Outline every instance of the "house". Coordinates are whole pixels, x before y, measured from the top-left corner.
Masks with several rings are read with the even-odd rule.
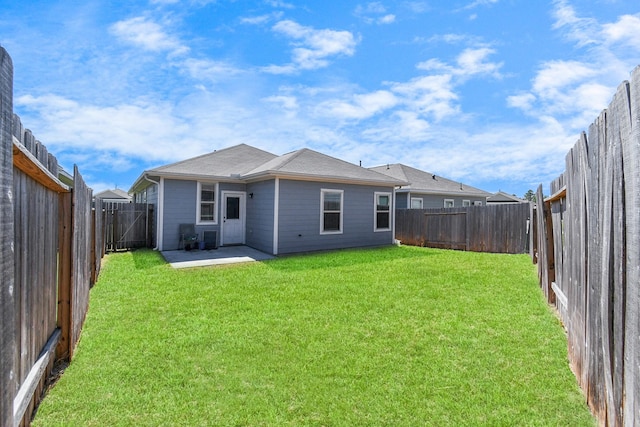
[[[407,186],[407,182],[338,159],[309,149],[303,149],[279,156],[245,144],[241,144],[197,157],[142,172],[130,189],[135,201],[157,204],[155,224],[158,250],[177,250],[180,245],[179,226],[186,223],[195,224],[196,233],[202,237],[205,232],[215,232],[218,246],[243,244],[274,255],[331,249],[392,244],[394,240],[394,218],[393,193],[398,186]]]
[[[491,193],[424,171],[402,164],[391,164],[370,168],[370,169],[398,180],[411,183],[396,190],[396,209],[420,209],[450,207],[460,207],[485,204],[487,197],[491,196]]]
[[[132,198],[128,193],[120,189],[116,189],[110,190],[105,190],[94,195],[94,199],[100,199],[106,202],[127,203],[131,202]]]
[[[501,191],[499,191],[487,198],[487,204],[508,204],[527,203],[528,201],[509,194]]]

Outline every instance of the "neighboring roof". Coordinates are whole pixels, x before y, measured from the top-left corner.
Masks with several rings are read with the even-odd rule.
[[[144,171],[131,187],[131,192],[138,191],[151,183],[144,178],[155,177],[164,177],[186,179],[236,180],[240,181],[255,180],[267,177],[288,177],[300,179],[393,185],[408,185],[406,181],[397,179],[309,149],[302,149],[280,156],[267,152],[245,144],[238,145],[175,163]]]
[[[106,199],[115,199],[130,200],[131,196],[126,192],[120,189],[116,189],[110,190],[105,190],[94,195],[95,198]]]
[[[517,197],[513,195],[510,195],[502,191],[498,191],[498,192],[491,196],[487,198],[487,203],[525,203],[528,201]]]
[[[397,179],[312,150],[305,148],[278,157],[266,163],[243,175],[247,179],[260,177],[265,175],[316,178],[325,180],[366,182],[399,185],[404,185],[408,184],[405,180]]]
[[[488,197],[492,194],[483,190],[424,171],[402,164],[390,164],[371,168],[370,169],[410,183],[410,184],[397,191],[433,194],[469,196],[480,197]]]

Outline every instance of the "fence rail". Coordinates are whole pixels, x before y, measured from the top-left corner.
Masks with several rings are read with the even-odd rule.
[[[632,72],[631,80],[620,85],[608,109],[602,112],[566,155],[566,171],[551,183],[551,195],[539,208],[538,220],[537,262],[541,286],[550,303],[555,305],[567,330],[569,355],[574,372],[587,397],[588,404],[604,426],[640,425],[640,66]],[[538,190],[538,201],[542,196],[542,186]]]
[[[475,251],[480,252],[507,253],[527,253],[529,249],[529,228],[531,213],[531,205],[527,203],[477,206],[459,208],[417,209],[401,209],[396,211],[396,238],[404,244],[418,246]]]

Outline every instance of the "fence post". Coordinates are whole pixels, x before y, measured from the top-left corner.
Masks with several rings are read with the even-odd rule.
[[[0,272],[1,276],[0,285],[0,426],[13,426],[13,403],[17,386],[15,368],[16,350],[15,331],[16,333],[14,299],[14,236],[13,179],[12,123],[13,119],[13,68],[12,61],[5,49],[0,46],[0,237]]]

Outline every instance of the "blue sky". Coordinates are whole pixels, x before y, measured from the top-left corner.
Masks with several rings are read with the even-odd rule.
[[[610,101],[617,87],[640,62],[640,3],[636,0],[412,0],[355,1],[131,0],[63,0],[17,1],[0,0],[0,41],[14,61],[14,110],[68,171],[77,164],[86,181],[96,192],[116,187],[127,190],[143,170],[244,142],[279,155],[306,147],[367,167],[399,162],[493,192],[500,190],[520,196],[542,183],[547,193],[549,182],[563,171],[566,153]]]

